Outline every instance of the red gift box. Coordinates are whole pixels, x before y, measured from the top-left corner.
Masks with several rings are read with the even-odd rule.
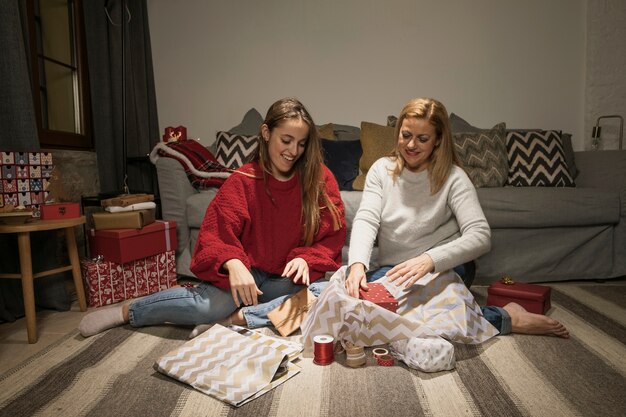
[[[104,261],[97,261],[81,259],[81,270],[89,306],[98,307],[154,293],[174,286],[177,282],[175,259],[175,251],[170,251],[122,264]]]
[[[75,218],[80,217],[80,205],[77,203],[55,203],[53,204],[44,204],[40,206],[40,215],[42,220],[62,219],[69,218]]]
[[[511,302],[519,304],[530,312],[538,314],[544,314],[551,308],[550,298],[551,288],[546,286],[534,284],[516,282],[512,284],[506,284],[502,282],[494,282],[488,288],[488,292],[487,305],[502,307]]]
[[[378,283],[368,283],[369,290],[367,292],[360,288],[360,293],[359,298],[365,300],[370,301],[386,309],[395,313],[397,309],[398,305],[397,301],[392,295],[382,284]]]
[[[149,256],[177,249],[176,226],[176,222],[158,220],[153,223],[147,225],[140,229],[114,229],[100,230],[90,229],[88,236],[91,258],[102,256],[104,260],[122,264]]]

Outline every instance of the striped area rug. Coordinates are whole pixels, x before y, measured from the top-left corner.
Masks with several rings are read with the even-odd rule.
[[[0,376],[0,416],[232,416],[328,417],[402,416],[626,416],[626,285],[597,284],[553,284],[551,316],[563,322],[574,336],[568,340],[538,336],[514,335],[497,337],[479,346],[455,345],[457,364],[455,371],[426,374],[403,366],[379,367],[369,358],[366,367],[354,369],[342,365],[343,357],[329,366],[316,366],[308,359],[301,359],[302,372],[274,390],[239,408],[235,408],[196,391],[155,371],[154,364],[157,359],[185,341],[190,330],[166,326],[134,330],[129,327],[117,328],[86,340],[74,332]],[[485,302],[486,287],[472,288],[479,302]]]

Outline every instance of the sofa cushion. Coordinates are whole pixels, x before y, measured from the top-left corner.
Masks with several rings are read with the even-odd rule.
[[[352,190],[352,186],[353,182],[359,173],[359,162],[362,152],[361,144],[359,140],[347,141],[342,141],[322,139],[322,146],[324,154],[324,162],[336,178],[340,190]]]
[[[528,132],[513,132],[508,133],[506,139],[506,145],[508,153],[509,171],[507,184],[520,187],[529,186],[570,187],[575,185],[567,167],[560,133],[556,131]]]
[[[499,188],[483,188],[477,190],[480,203],[491,228],[516,228],[577,227],[596,225],[618,224],[620,216],[620,198],[618,192],[594,188],[550,187],[503,187]]]
[[[328,123],[323,125],[317,126],[320,138],[331,140],[335,140],[336,138],[334,132],[333,124],[332,123]]]
[[[231,134],[244,135],[257,135],[260,131],[260,127],[263,122],[263,117],[255,108],[251,108],[244,116],[242,122],[238,125],[228,130]]]
[[[360,136],[360,128],[355,126],[347,125],[343,125],[334,123],[333,128],[334,134],[336,139],[341,141],[348,140],[346,141],[355,140],[359,140]]]
[[[207,208],[210,202],[218,191],[218,188],[210,188],[194,194],[189,197],[186,202],[187,221],[189,228],[199,228],[201,225]]]
[[[229,132],[219,131],[216,136],[217,147],[216,150],[216,158],[221,164],[231,169],[237,169],[249,160],[258,148],[258,135],[243,135],[233,134]]]
[[[488,131],[481,131],[473,133],[458,133],[453,135],[454,148],[469,177],[476,188],[487,187],[502,187],[506,182],[508,174],[508,166],[507,151],[505,143],[505,123],[500,123]]]
[[[380,158],[389,154],[394,148],[396,143],[395,132],[395,128],[368,122],[361,122],[361,134],[360,139],[363,152],[359,162],[360,173],[354,181],[353,186],[353,190],[363,190],[366,175],[373,163]]]

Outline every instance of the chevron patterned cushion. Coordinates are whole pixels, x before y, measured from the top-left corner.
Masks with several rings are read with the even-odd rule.
[[[518,186],[539,186],[572,187],[576,185],[568,169],[565,159],[563,145],[560,132],[554,131],[538,131],[520,132],[512,131],[507,134],[506,143],[508,155],[509,171],[507,185]]]
[[[219,131],[216,136],[217,139],[216,158],[221,164],[231,169],[237,169],[249,160],[253,155],[258,147],[258,135],[243,135],[233,134],[229,132]]]
[[[501,187],[506,183],[508,171],[507,152],[505,144],[505,133],[506,127],[505,123],[500,123],[493,127],[492,129],[473,133],[460,133],[452,135],[455,146],[455,150],[465,169],[469,177],[476,188],[487,187]]]

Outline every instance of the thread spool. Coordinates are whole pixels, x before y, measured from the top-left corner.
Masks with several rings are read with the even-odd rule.
[[[387,349],[381,348],[374,348],[372,351],[373,357],[376,359],[378,359],[378,357],[389,354],[389,352]]]
[[[390,355],[382,355],[378,357],[377,358],[378,365],[383,366],[393,366],[394,364],[394,358]]]
[[[324,366],[324,365],[328,365],[334,361],[333,347],[334,338],[329,335],[318,335],[313,338],[314,348],[314,356],[313,363]]]
[[[366,357],[365,352],[363,347],[359,346],[351,346],[346,348],[346,365],[355,368],[364,365],[366,362]]]

